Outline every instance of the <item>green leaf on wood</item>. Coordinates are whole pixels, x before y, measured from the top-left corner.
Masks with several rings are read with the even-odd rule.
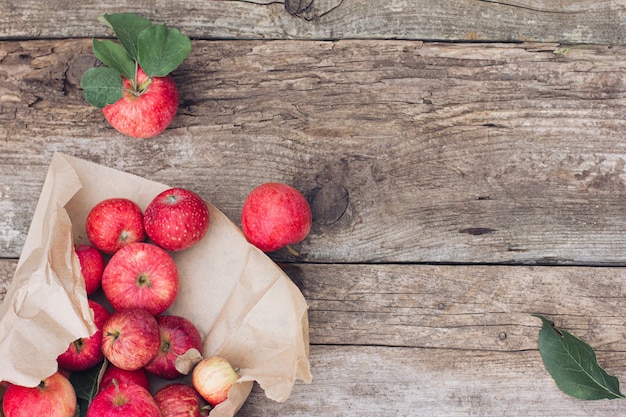
[[[152,24],[150,20],[133,13],[123,13],[119,14],[104,14],[98,19],[112,28],[116,36],[132,58],[136,60],[137,58],[137,40],[139,35],[143,30],[152,26]]]
[[[181,64],[191,51],[192,45],[190,39],[177,30],[168,28],[164,25],[154,25],[143,30],[138,37],[138,61],[140,66],[148,76],[153,77],[153,76],[162,77],[168,75]]]
[[[98,108],[104,108],[108,104],[113,104],[123,97],[123,86],[122,79],[119,73],[114,69],[106,67],[95,67],[87,70],[83,75],[81,79],[81,85],[86,100],[92,105]]]
[[[556,384],[563,392],[578,399],[587,400],[626,398],[620,391],[618,378],[608,374],[599,366],[594,350],[587,344],[566,331],[555,327],[553,322],[540,315],[532,315],[542,320],[543,325],[539,335],[539,349],[545,368],[553,378]]]
[[[136,72],[136,63],[121,44],[108,40],[100,41],[94,38],[93,43],[93,49],[95,56],[107,66],[116,70],[124,77],[130,80],[134,79]]]

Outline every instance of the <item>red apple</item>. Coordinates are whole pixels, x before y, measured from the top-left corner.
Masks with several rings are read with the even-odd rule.
[[[172,315],[164,315],[156,318],[159,325],[161,344],[158,354],[145,367],[146,371],[156,376],[165,379],[172,380],[180,377],[184,375],[176,369],[176,359],[192,348],[202,351],[202,341],[200,333],[192,322],[184,317]]]
[[[250,192],[243,205],[241,221],[244,234],[249,242],[265,252],[272,252],[292,244],[299,243],[308,235],[312,224],[312,212],[307,200],[298,190],[287,184],[270,182],[258,186]]]
[[[84,279],[87,295],[91,295],[100,288],[102,276],[105,264],[102,253],[94,247],[86,244],[75,245],[75,252],[78,258],[81,268],[81,273]]]
[[[105,118],[116,130],[125,135],[137,138],[151,138],[163,132],[170,124],[176,115],[179,103],[178,90],[173,78],[169,75],[162,77],[148,77],[142,69],[138,68],[136,80],[132,81],[122,77],[124,94],[122,98],[113,104],[108,105],[102,109]]]
[[[103,326],[103,338],[102,349],[105,356],[113,365],[125,370],[135,370],[141,368],[151,361],[158,352],[160,344],[160,336],[157,322],[154,316],[146,310],[138,308],[116,310]]]
[[[98,330],[94,334],[87,338],[80,338],[71,343],[68,347],[66,351],[57,357],[58,365],[62,368],[69,371],[82,371],[90,369],[102,361],[104,357],[101,349],[102,345],[102,329],[111,314],[103,306],[89,298],[88,303],[93,312],[94,318],[94,322]]]
[[[89,212],[86,222],[86,229],[87,237],[95,247],[107,254],[113,254],[122,247],[131,243],[145,241],[145,230],[143,224],[143,213],[138,205],[131,200],[124,198],[110,198],[102,201],[96,204]]]
[[[111,257],[104,270],[102,281],[102,288],[106,298],[116,310],[127,308],[143,308],[155,316],[159,315],[172,305],[178,293],[179,280],[177,267],[171,255],[163,249],[151,243],[137,242],[128,245],[120,249]]]
[[[149,391],[151,387],[150,381],[148,375],[145,370],[141,368],[134,370],[126,370],[119,368],[109,362],[102,376],[99,386],[99,391],[100,391],[112,384],[114,380],[121,384],[137,384]]]
[[[67,378],[58,372],[57,372],[41,381],[40,385],[33,387],[27,387],[11,384],[7,388],[2,401],[3,412],[5,417],[30,417],[39,416],[62,417],[74,417],[77,406],[77,398],[73,387]]]
[[[220,357],[210,357],[202,360],[195,367],[192,373],[192,382],[193,386],[204,399],[213,407],[226,400],[229,392],[232,386],[237,380],[239,376],[236,369],[224,358]]]
[[[153,396],[160,410],[163,417],[203,417],[208,416],[210,407],[205,404],[203,399],[193,387],[182,383],[175,383],[164,386]]]
[[[181,188],[172,188],[162,192],[156,196],[146,208],[144,216],[144,227],[149,238],[162,248],[173,251],[179,251],[191,247],[203,238],[209,228],[209,211],[207,205],[201,197],[192,191]]]
[[[120,384],[116,382],[103,389],[92,400],[86,413],[86,417],[162,417],[159,409],[153,397],[150,392],[140,385],[132,384]]]

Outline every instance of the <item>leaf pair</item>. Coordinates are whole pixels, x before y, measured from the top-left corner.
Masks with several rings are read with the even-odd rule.
[[[140,94],[143,87],[137,84],[137,75],[139,66],[150,77],[163,77],[169,74],[177,68],[191,52],[191,40],[176,29],[172,29],[163,24],[152,24],[150,20],[133,13],[105,14],[98,19],[112,28],[120,43],[109,40],[93,40],[93,49],[95,56],[107,67],[98,67],[87,70],[81,80],[81,86],[84,90],[85,99],[95,107],[102,108],[117,101],[123,97],[123,87],[122,76],[130,81],[135,94]]]
[[[540,315],[533,315],[542,320],[543,325],[539,335],[539,348],[545,368],[550,373],[558,387],[567,394],[579,399],[589,400],[626,398],[620,391],[618,379],[606,373],[598,364],[595,352],[590,346],[566,331],[555,327],[553,322]]]

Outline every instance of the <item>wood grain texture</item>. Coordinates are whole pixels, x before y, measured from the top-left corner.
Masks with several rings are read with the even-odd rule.
[[[622,268],[469,266],[387,265],[319,265],[293,264],[286,271],[299,284],[308,302],[312,343],[336,345],[367,345],[495,351],[523,351],[536,349],[539,321],[531,314],[541,314],[550,317],[559,326],[586,340],[599,350],[626,352],[624,340],[623,300],[626,295],[624,272]]]
[[[403,1],[397,0],[315,0],[300,1],[238,0],[220,0],[193,2],[182,0],[134,1],[131,9],[125,1],[117,0],[104,3],[57,0],[43,2],[31,0],[9,0],[0,3],[0,38],[7,39],[57,38],[103,36],[111,34],[95,19],[103,13],[138,12],[156,21],[166,23],[197,39],[407,39],[422,40],[518,42],[525,41],[606,44],[624,44],[626,29],[626,3],[621,0],[597,0],[592,2],[581,0],[457,0],[452,1],[426,0]]]
[[[317,416],[330,417],[351,415],[368,416],[389,415],[407,417],[430,417],[434,416],[457,417],[477,416],[494,417],[545,417],[602,417],[623,415],[624,406],[621,401],[576,401],[560,392],[542,366],[538,351],[507,353],[383,347],[327,346],[314,346],[311,351],[313,381],[310,385],[296,384],[290,397],[285,403],[276,403],[268,400],[259,388],[254,389],[238,416],[243,417],[263,415],[281,417],[300,417]],[[611,372],[623,378],[626,370],[619,363],[622,355],[605,354],[600,359]]]
[[[182,97],[180,112],[169,130],[157,138],[145,141],[121,137],[108,126],[99,111],[87,105],[78,86],[81,74],[95,63],[88,40],[0,42],[0,137],[3,141],[1,167],[0,257],[18,257],[52,153],[61,151],[161,182],[193,188],[237,223],[245,195],[258,183],[271,180],[287,182],[302,190],[315,208],[314,230],[299,247],[304,262],[389,262],[579,264],[622,265],[626,258],[626,222],[623,214],[626,196],[624,139],[626,48],[617,46],[574,46],[565,48],[556,44],[448,44],[401,41],[243,41],[195,42],[192,54],[174,74]],[[271,255],[277,260],[291,259],[285,251]]]
[[[301,264],[281,263],[281,267],[299,287],[309,306],[310,343],[315,345],[391,346],[396,347],[495,352],[516,352],[537,350],[538,333],[542,323],[531,314],[547,315],[559,327],[565,328],[601,352],[626,352],[624,340],[623,300],[626,295],[626,282],[623,268],[504,266],[386,265]],[[0,303],[2,302],[17,264],[17,260],[0,260]]]
[[[383,412],[396,416],[577,416],[617,416],[624,407],[620,401],[583,402],[569,398],[558,389],[543,366],[536,346],[541,323],[529,314],[540,312],[596,348],[600,365],[621,380],[626,378],[623,311],[626,283],[622,268],[392,265],[346,265],[282,264],[286,272],[300,287],[309,305],[311,351],[309,356],[314,380],[311,384],[296,383],[290,398],[284,403],[269,401],[257,386],[238,416],[336,416],[349,414],[375,416]],[[0,260],[0,304],[10,275],[16,264],[15,260]]]

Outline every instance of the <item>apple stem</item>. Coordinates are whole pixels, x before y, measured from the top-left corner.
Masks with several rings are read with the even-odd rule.
[[[134,78],[132,83],[133,87],[133,92],[136,96],[137,95],[138,87],[138,75],[139,65],[137,60],[135,60],[135,67]]]
[[[291,245],[287,245],[286,248],[289,252],[291,254],[295,257],[299,257],[300,255],[300,253],[294,249]]]
[[[213,408],[210,404],[207,404],[207,405],[200,407],[200,415],[203,416],[208,416],[210,412]]]

